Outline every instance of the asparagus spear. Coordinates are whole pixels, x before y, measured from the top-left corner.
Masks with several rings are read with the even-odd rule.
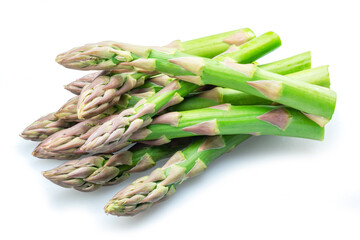
[[[68,122],[60,119],[56,117],[54,113],[51,113],[47,115],[40,118],[26,128],[25,129],[20,135],[23,138],[28,140],[37,141],[41,141],[45,139],[52,134],[61,130],[64,129],[71,127],[75,123]]]
[[[227,88],[215,87],[215,88],[202,92],[197,95],[187,98],[182,102],[169,108],[170,111],[181,111],[204,108],[217,105],[224,103],[229,103],[233,105],[249,105],[270,104],[273,102],[262,98],[247,94],[243,92]],[[286,75],[292,79],[309,82],[309,83],[321,86],[328,87],[330,86],[330,81],[328,71],[328,66],[323,66],[315,68],[304,70],[299,72]]]
[[[119,64],[125,60],[130,60],[135,55],[125,51],[120,47],[115,46],[116,42],[104,42],[100,44],[88,44],[82,47],[75,48],[58,56],[57,61],[63,63],[65,67],[86,70],[101,70],[122,69],[132,69],[131,67],[125,66],[119,66]],[[193,40],[183,43],[179,41],[175,41],[168,45],[168,47],[179,49],[181,51],[186,51],[187,53],[203,57],[213,57],[225,51],[232,45],[240,45],[255,37],[254,32],[247,28],[231,31]],[[163,46],[158,48],[163,49]],[[136,49],[132,49],[136,52]],[[111,46],[110,48],[106,46]]]
[[[86,192],[93,191],[102,186],[114,185],[128,178],[131,173],[144,171],[154,166],[156,162],[170,156],[182,148],[187,144],[181,139],[180,141],[173,141],[168,144],[160,146],[154,146],[150,147],[142,144],[137,144],[130,148],[129,150],[114,154],[103,154],[86,157],[82,159],[68,161],[57,167],[51,170],[43,172],[44,176],[51,181],[63,187],[69,188],[73,188],[77,190]]]
[[[178,112],[172,112],[161,115],[155,119],[151,125],[137,131],[131,136],[130,141],[136,141],[153,140],[151,141],[145,141],[149,144],[158,144],[165,143],[174,138],[185,137],[200,135],[221,135],[240,134],[267,135],[275,135],[305,138],[319,140],[323,140],[324,129],[300,112],[294,109],[282,106],[257,105],[247,106],[233,106],[229,104],[224,104],[208,108]]]
[[[138,129],[147,125],[151,122],[151,117],[169,107],[179,103],[190,93],[197,89],[199,85],[184,81],[174,80],[166,87],[154,96],[148,99],[141,105],[123,112],[117,117],[105,123],[93,134],[89,138],[81,148],[81,150],[89,152],[96,152],[105,150],[110,142],[116,146],[117,142],[123,143]],[[280,44],[280,38],[274,33],[262,35],[238,47],[242,54],[235,55],[236,59],[233,60],[249,59],[253,60],[250,55],[262,56],[271,51]],[[232,52],[220,55],[214,58],[219,58],[227,54],[231,54]],[[270,45],[269,42],[275,42]]]
[[[247,139],[251,135],[228,135],[224,136],[201,137],[184,150],[180,151],[173,155],[163,167],[155,170],[148,176],[141,177],[115,195],[105,206],[105,212],[109,214],[120,216],[129,216],[134,215],[149,208],[154,204],[163,200],[175,193],[176,189],[184,180],[197,175],[206,169],[210,162],[234,148],[239,144]]]
[[[122,94],[135,87],[142,85],[145,79],[149,77],[149,75],[144,73],[117,73],[117,69],[109,72],[105,71],[97,75],[95,79],[81,91],[77,108],[78,118],[89,118],[98,114],[102,111],[114,105],[118,100]],[[239,32],[232,32],[193,40],[181,43],[177,41],[172,43],[171,45],[175,45],[182,49],[180,51],[187,53],[200,54],[200,56],[210,56],[213,54],[217,54],[225,50],[225,47],[229,47],[228,43],[224,42],[224,39],[236,33],[235,37],[237,37],[236,44],[240,44],[253,38],[254,36],[253,32],[248,29],[244,29]],[[239,37],[241,42],[237,42]]]
[[[111,65],[112,68],[122,68],[119,66],[128,66],[141,68],[147,71],[156,71],[169,74],[183,80],[199,85],[209,84],[239,90],[249,94],[264,98],[297,109],[306,113],[310,118],[323,123],[330,120],[334,111],[336,102],[336,93],[329,89],[303,82],[297,81],[292,81],[287,77],[263,70],[255,64],[250,64],[254,60],[251,58],[244,58],[249,60],[249,64],[236,64],[231,60],[242,52],[238,50],[232,52],[226,53],[220,56],[225,61],[221,62],[213,59],[208,59],[182,53],[176,49],[163,49],[130,45],[126,44],[110,42],[106,42],[78,48],[58,56],[57,61],[67,67],[71,67],[85,69],[89,66],[93,69],[104,69],[103,65],[111,56],[111,59],[116,58],[117,62]],[[89,62],[89,55],[91,55],[91,61]],[[256,38],[248,42],[256,40]]]

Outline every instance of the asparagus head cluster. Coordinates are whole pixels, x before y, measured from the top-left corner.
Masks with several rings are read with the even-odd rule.
[[[25,139],[39,142],[32,155],[39,158],[66,160],[61,165],[43,172],[44,177],[59,186],[85,192],[94,191],[104,186],[113,186],[127,179],[131,173],[144,171],[167,159],[165,163],[146,176],[141,177],[115,194],[105,206],[105,213],[118,216],[132,216],[173,195],[182,182],[203,172],[211,162],[252,136],[269,135],[323,140],[325,126],[331,119],[335,109],[336,93],[331,90],[328,65],[311,68],[311,53],[307,52],[269,63],[261,63],[261,57],[273,51],[281,45],[280,37],[275,32],[267,32],[257,37],[249,28],[235,30],[183,42],[177,40],[162,46],[142,46],[112,41],[94,43],[74,48],[57,56],[55,61],[67,68],[81,70],[96,70],[65,85],[65,89],[75,95],[66,101],[63,106],[30,124],[20,135]]]

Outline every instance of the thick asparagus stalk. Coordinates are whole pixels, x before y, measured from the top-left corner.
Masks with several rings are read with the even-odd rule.
[[[248,28],[242,28],[244,29],[235,30],[223,33],[213,35],[183,42],[178,40],[171,43],[167,46],[175,47],[181,51],[189,54],[208,58],[212,58],[221,53],[227,50],[232,45],[238,46],[256,37],[253,31]]]
[[[239,134],[266,135],[274,135],[304,138],[322,140],[324,135],[324,129],[297,110],[282,106],[257,105],[245,106],[231,106],[229,103],[208,108],[178,112],[172,112],[161,115],[154,119],[153,123],[145,128],[139,130],[131,136],[130,141],[136,141],[153,140],[146,143],[151,144],[158,144],[165,143],[174,138],[185,137],[200,135],[224,135]]]
[[[54,113],[50,113],[50,114],[40,118],[26,128],[20,135],[23,138],[28,140],[37,141],[41,141],[45,139],[49,136],[56,132],[60,131],[60,130],[68,128],[75,124],[75,123],[68,122],[60,119],[56,117]]]
[[[69,68],[87,70],[100,70],[123,69],[132,69],[131,67],[119,65],[121,62],[133,59],[133,57],[138,57],[134,54],[123,50],[121,46],[116,46],[117,42],[105,42],[98,44],[88,44],[82,47],[75,48],[58,56],[57,61]],[[167,46],[195,55],[205,57],[213,57],[225,51],[232,45],[240,45],[255,37],[254,32],[247,28],[231,31],[193,40],[183,43],[179,41],[175,41]],[[159,47],[161,49],[169,49],[167,48]],[[136,52],[139,52],[135,49],[132,49]],[[138,50],[143,51],[140,47]]]
[[[154,166],[156,162],[170,156],[182,148],[186,146],[185,142],[181,140],[179,141],[173,141],[168,144],[160,146],[154,146],[150,147],[146,145],[138,144],[134,145],[131,149],[114,154],[104,154],[91,156],[78,160],[69,161],[51,170],[43,172],[44,176],[51,181],[63,187],[69,188],[73,188],[77,190],[86,192],[93,191],[102,186],[114,185],[121,182],[129,177],[131,173],[144,171]]]
[[[330,86],[330,81],[329,76],[328,65],[324,65],[326,66],[322,66],[310,69],[303,70],[299,72],[295,72],[290,74],[285,75],[292,79],[297,79],[295,80],[307,82],[309,83],[327,88],[331,87]]]
[[[220,55],[224,60],[222,63],[216,60],[203,58],[183,53],[175,49],[158,49],[111,42],[107,42],[79,48],[58,56],[57,61],[67,67],[84,68],[86,69],[88,65],[89,54],[91,53],[91,69],[104,69],[101,64],[107,61],[108,57],[119,59],[116,65],[112,64],[112,67],[127,66],[142,68],[147,71],[156,71],[168,74],[189,82],[200,85],[209,84],[239,90],[249,94],[264,98],[302,111],[308,114],[310,118],[323,123],[330,120],[334,111],[336,102],[336,93],[329,89],[303,82],[297,81],[293,81],[287,77],[263,70],[255,64],[238,64],[229,59],[241,52],[238,50]],[[115,54],[115,50],[120,51]],[[102,57],[106,54],[106,58]]]
[[[274,102],[262,98],[247,94],[243,92],[227,88],[215,87],[215,88],[202,92],[195,96],[189,97],[182,102],[169,108],[170,111],[181,111],[204,108],[217,105],[224,103],[229,103],[233,105],[252,105],[267,104],[271,104]],[[288,74],[287,76],[293,79],[302,81],[306,81],[313,84],[326,87],[330,87],[330,81],[328,71],[328,66],[323,66],[315,68],[301,71],[296,73]]]
[[[179,103],[190,93],[197,89],[199,85],[184,81],[175,80],[153,97],[148,99],[141,105],[136,108],[130,109],[119,114],[118,118],[115,118],[110,121],[105,123],[94,132],[80,149],[84,151],[93,152],[103,151],[109,147],[112,148],[112,146],[106,146],[111,142],[114,144],[126,142],[133,132],[147,125],[151,122],[151,117],[169,107]],[[234,61],[244,59],[249,59],[253,60],[250,55],[262,56],[271,51],[276,47],[280,45],[280,38],[275,33],[265,34],[254,39],[236,48],[244,54],[234,55]],[[214,58],[218,58],[233,52],[225,53]],[[276,43],[269,44],[269,42],[274,42]]]
[[[78,118],[89,118],[96,115],[115,104],[123,93],[124,93],[135,87],[142,85],[144,81],[150,75],[143,73],[118,73],[114,70],[109,72],[105,71],[96,76],[95,80],[82,89],[77,108]],[[182,43],[178,41],[173,42],[171,45],[175,45],[180,48],[182,52],[188,53],[199,54],[199,56],[210,56],[220,53],[219,50],[225,51],[227,46],[229,47],[228,43],[224,42],[223,39],[234,34],[237,40],[233,43],[240,44],[253,38],[254,36],[253,32],[248,29],[244,29],[239,32],[237,31],[233,31],[229,33],[219,34]],[[240,42],[237,42],[239,37],[241,37]]]
[[[289,74],[298,72],[306,69],[310,69],[311,67],[311,52],[306,52],[301,54],[291,57],[277,61],[266,64],[260,65],[261,69],[275,73],[283,75],[287,75]]]
[[[209,164],[215,159],[234,148],[240,143],[246,140],[251,135],[230,135],[224,136],[201,137],[184,150],[180,151],[173,155],[163,167],[155,170],[149,175],[138,179],[115,195],[105,206],[105,212],[113,215],[122,216],[129,216],[134,215],[149,208],[154,204],[163,200],[175,193],[176,189],[184,180],[197,175],[206,169]]]

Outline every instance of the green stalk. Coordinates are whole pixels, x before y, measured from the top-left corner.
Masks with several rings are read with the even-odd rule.
[[[307,52],[288,58],[284,59],[274,62],[266,64],[260,65],[260,68],[264,70],[283,75],[286,75],[297,72],[307,69],[311,69],[311,52]]]
[[[168,162],[164,166],[153,171],[150,175],[140,178],[116,194],[105,206],[105,212],[113,215],[122,216],[129,216],[134,215],[149,208],[154,204],[163,200],[175,193],[176,189],[182,182],[203,172],[212,161],[234,148],[239,144],[247,139],[251,135],[229,135],[227,136],[201,137],[184,150],[178,152],[170,158]]]
[[[228,49],[230,45],[240,45],[250,40],[251,39],[255,38],[255,34],[248,28],[242,28],[244,29],[235,30],[223,33],[213,35],[196,39],[183,42],[179,42],[181,51],[189,54],[208,58],[212,58]]]
[[[93,191],[102,186],[114,185],[123,181],[129,177],[131,173],[144,171],[154,166],[159,160],[169,157],[177,151],[186,146],[185,142],[180,140],[161,146],[150,146],[139,144],[134,145],[129,150],[114,154],[102,154],[86,157],[82,159],[68,161],[53,169],[43,172],[43,175],[48,179],[58,185],[67,188],[73,188],[80,191],[87,192]]]
[[[328,67],[327,65],[323,66],[322,66],[310,69],[303,70],[300,72],[288,74],[286,76],[292,79],[294,79],[298,81],[301,81],[320,86],[327,88],[330,88],[330,81]]]
[[[219,55],[215,59],[218,61],[224,61],[227,59],[231,59],[237,62],[242,63],[251,63],[253,62],[281,46],[281,42],[280,38],[276,33],[272,32],[268,32],[247,42],[243,44],[238,47],[232,47],[229,51]],[[310,59],[307,55],[305,58]],[[268,50],[271,49],[271,51]]]
[[[145,128],[141,129],[133,134],[129,141],[145,141],[158,144],[167,142],[171,139],[201,135],[225,135],[240,134],[267,135],[273,135],[295,137],[322,140],[324,135],[324,129],[297,110],[281,106],[268,106],[264,105],[242,106],[232,106],[229,104],[222,104],[214,107],[180,112],[172,112],[164,114],[154,119],[153,123]]]
[[[184,111],[188,110],[204,108],[213,106],[218,105],[224,103],[229,103],[233,105],[250,105],[271,104],[274,102],[262,98],[239,91],[227,88],[218,87],[199,93],[198,95],[186,98],[183,102],[169,108],[170,111]],[[323,66],[315,68],[302,71],[286,75],[292,79],[302,81],[321,86],[326,87],[330,87],[330,81],[328,71],[328,66]],[[288,66],[284,68],[291,70]],[[270,65],[269,63],[268,67],[271,71]],[[299,66],[297,63],[293,66]]]

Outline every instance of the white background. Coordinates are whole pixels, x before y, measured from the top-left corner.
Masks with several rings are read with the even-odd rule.
[[[13,1],[0,2],[0,35],[1,54],[0,59],[1,119],[1,180],[0,217],[2,221],[0,234],[10,239],[30,238],[39,239],[194,239],[331,239],[360,239],[360,211],[359,100],[360,79],[357,73],[359,64],[359,15],[355,0],[328,1],[267,1],[263,0],[251,1],[90,1]],[[61,162],[54,160],[42,160],[32,157],[31,153],[36,143],[22,140],[18,135],[26,126],[39,117],[60,107],[72,95],[62,89],[63,85],[83,75],[83,72],[66,69],[54,62],[55,56],[59,53],[85,43],[106,40],[114,40],[149,45],[163,45],[175,39],[186,40],[244,27],[251,27],[257,35],[273,30],[281,36],[283,43],[282,47],[259,61],[263,63],[291,56],[308,50],[312,50],[313,66],[330,65],[332,87],[338,94],[337,109],[332,121],[326,126],[326,138],[321,142],[301,139],[267,136],[255,137],[242,144],[232,152],[214,162],[204,174],[183,184],[172,198],[135,217],[121,217],[107,216],[103,211],[103,206],[116,192],[142,174],[136,174],[129,180],[117,186],[102,189],[92,193],[82,193],[52,185],[40,173],[56,166]]]

